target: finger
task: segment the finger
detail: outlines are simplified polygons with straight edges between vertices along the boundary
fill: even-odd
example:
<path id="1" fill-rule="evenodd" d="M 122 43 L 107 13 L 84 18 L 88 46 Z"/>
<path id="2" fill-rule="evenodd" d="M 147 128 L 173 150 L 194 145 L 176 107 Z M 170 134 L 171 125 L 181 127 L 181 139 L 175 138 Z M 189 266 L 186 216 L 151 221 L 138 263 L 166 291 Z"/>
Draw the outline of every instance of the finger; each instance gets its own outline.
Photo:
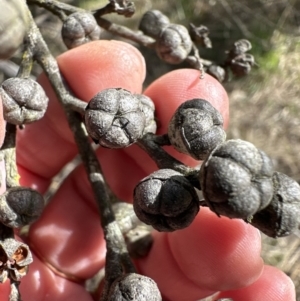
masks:
<path id="1" fill-rule="evenodd" d="M 28 274 L 22 280 L 20 285 L 20 289 L 22 300 L 27 301 L 31 300 L 40 301 L 50 300 L 61 301 L 71 301 L 75 300 L 86 301 L 92 301 L 92 298 L 89 294 L 85 289 L 82 282 L 81 284 L 69 280 L 62 277 L 58 276 L 52 271 L 42 262 L 34 255 L 34 261 L 30 266 Z M 0 300 L 7 300 L 7 296 L 6 298 Z"/>
<path id="2" fill-rule="evenodd" d="M 240 220 L 230 220 L 224 217 L 220 218 L 205 208 L 202 208 L 194 222 L 187 228 L 181 231 L 177 231 L 172 233 L 156 233 L 154 244 L 147 257 L 138 261 L 138 268 L 144 274 L 148 275 L 157 281 L 158 285 L 168 300 L 197 300 L 205 297 L 219 290 L 226 290 L 240 288 L 251 284 L 260 276 L 263 266 L 263 262 L 260 256 L 260 236 L 258 231 L 248 224 Z"/>
<path id="3" fill-rule="evenodd" d="M 270 301 L 296 301 L 295 287 L 293 283 L 289 277 L 281 271 L 274 267 L 270 266 L 265 266 L 262 275 L 252 284 L 244 288 L 237 290 L 233 291 L 221 292 L 218 296 L 218 298 L 231 298 L 237 301 L 255 301 L 259 300 Z"/>
<path id="4" fill-rule="evenodd" d="M 82 167 L 78 167 L 63 184 L 49 204 L 38 221 L 31 225 L 27 240 L 30 247 L 39 258 L 42 258 L 57 270 L 63 273 L 73 275 L 75 278 L 83 280 L 93 276 L 104 264 L 106 249 L 98 211 L 93 197 L 90 190 L 83 191 L 76 184 L 75 178 L 87 183 L 86 176 Z"/>
<path id="5" fill-rule="evenodd" d="M 145 73 L 145 68 L 143 59 L 140 53 L 133 47 L 126 43 L 105 41 L 96 41 L 71 50 L 58 57 L 58 63 L 61 71 L 70 86 L 76 95 L 83 100 L 87 101 L 99 91 L 105 88 L 114 87 L 122 87 L 133 92 L 140 92 Z M 18 132 L 18 141 L 17 158 L 22 178 L 22 184 L 27 186 L 34 183 L 37 188 L 41 187 L 44 188 L 51 177 L 52 177 L 76 154 L 77 149 L 73 141 L 73 136 L 68 126 L 62 109 L 57 100 L 46 77 L 42 76 L 40 80 L 51 100 L 44 118 L 36 123 L 32 124 L 26 126 L 25 130 Z"/>

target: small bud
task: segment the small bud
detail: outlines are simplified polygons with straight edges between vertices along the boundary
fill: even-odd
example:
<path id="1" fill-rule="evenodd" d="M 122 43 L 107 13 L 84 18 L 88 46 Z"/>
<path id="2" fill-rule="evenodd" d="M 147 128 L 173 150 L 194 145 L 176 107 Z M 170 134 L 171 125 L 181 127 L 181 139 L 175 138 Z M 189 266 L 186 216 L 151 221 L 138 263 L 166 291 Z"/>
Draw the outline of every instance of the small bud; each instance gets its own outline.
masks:
<path id="1" fill-rule="evenodd" d="M 15 281 L 20 281 L 22 277 L 26 275 L 28 270 L 28 265 L 32 263 L 33 259 L 32 260 L 32 255 L 27 245 L 12 238 L 6 238 L 5 240 L 0 242 L 0 282 L 4 283 L 8 278 Z"/>
<path id="2" fill-rule="evenodd" d="M 20 125 L 30 123 L 38 120 L 42 118 L 46 111 L 48 104 L 48 98 L 45 93 L 42 87 L 35 81 L 29 78 L 11 78 L 4 81 L 1 86 L 0 91 L 0 95 L 2 99 L 3 105 L 3 109 L 4 119 L 8 122 L 16 125 Z"/>
<path id="3" fill-rule="evenodd" d="M 274 193 L 270 204 L 264 209 L 255 214 L 250 223 L 267 235 L 274 238 L 286 236 L 292 234 L 296 230 L 297 230 L 300 224 L 300 187 L 298 183 L 286 175 L 278 172 L 275 172 L 273 176 Z"/>
<path id="4" fill-rule="evenodd" d="M 184 26 L 177 24 L 170 24 L 162 30 L 159 36 L 157 37 L 156 48 L 157 55 L 163 60 L 171 64 L 178 64 L 184 61 L 187 57 L 191 51 L 192 47 L 192 41 L 189 34 L 188 30 Z"/>
<path id="5" fill-rule="evenodd" d="M 139 25 L 139 30 L 143 31 L 143 33 L 154 38 L 158 37 L 160 33 L 164 28 L 170 24 L 169 18 L 158 10 L 152 10 L 148 11 L 143 15 Z"/>
<path id="6" fill-rule="evenodd" d="M 76 12 L 68 16 L 68 17 L 64 22 L 62 28 L 62 37 L 64 42 L 68 49 L 74 48 L 81 45 L 91 41 L 99 39 L 101 30 L 92 14 L 85 12 Z"/>
<path id="7" fill-rule="evenodd" d="M 43 210 L 44 206 L 44 200 L 41 194 L 34 190 L 29 188 L 23 187 L 13 187 L 9 189 L 1 196 L 0 201 L 1 210 L 0 213 L 0 222 L 9 227 L 18 228 L 29 224 L 37 220 L 40 216 Z"/>
<path id="8" fill-rule="evenodd" d="M 156 283 L 150 278 L 139 274 L 133 273 L 128 274 L 124 275 L 115 280 L 110 289 L 108 298 L 106 299 L 109 301 L 130 301 L 134 300 L 143 301 L 161 301 L 162 299 L 161 295 Z"/>
<path id="9" fill-rule="evenodd" d="M 107 89 L 100 92 L 92 98 L 87 107 L 85 113 L 85 122 L 88 133 L 93 139 L 97 143 L 104 147 L 111 148 L 124 148 L 136 142 L 143 135 L 145 126 L 146 118 L 141 108 L 141 103 L 140 99 L 125 89 L 118 88 L 116 89 Z"/>
<path id="10" fill-rule="evenodd" d="M 142 180 L 140 182 L 135 188 L 134 193 L 134 209 L 137 216 L 142 222 L 152 226 L 159 231 L 172 231 L 188 227 L 194 219 L 199 210 L 199 200 L 195 189 L 183 175 L 171 169 L 161 169 L 151 174 Z"/>
<path id="11" fill-rule="evenodd" d="M 233 218 L 246 218 L 251 216 L 268 205 L 272 199 L 273 193 L 273 185 L 272 178 L 273 172 L 272 163 L 265 153 L 258 149 L 251 143 L 239 139 L 235 140 L 229 140 L 218 146 L 213 150 L 208 158 L 203 162 L 200 172 L 200 179 L 201 189 L 205 200 L 212 211 L 219 215 L 224 215 Z"/>
<path id="12" fill-rule="evenodd" d="M 203 160 L 210 152 L 213 149 L 219 144 L 225 141 L 226 137 L 226 133 L 223 129 L 223 120 L 222 116 L 208 101 L 201 99 L 193 99 L 185 102 L 179 106 L 170 121 L 168 129 L 168 134 L 170 142 L 177 151 L 187 154 L 198 160 Z"/>

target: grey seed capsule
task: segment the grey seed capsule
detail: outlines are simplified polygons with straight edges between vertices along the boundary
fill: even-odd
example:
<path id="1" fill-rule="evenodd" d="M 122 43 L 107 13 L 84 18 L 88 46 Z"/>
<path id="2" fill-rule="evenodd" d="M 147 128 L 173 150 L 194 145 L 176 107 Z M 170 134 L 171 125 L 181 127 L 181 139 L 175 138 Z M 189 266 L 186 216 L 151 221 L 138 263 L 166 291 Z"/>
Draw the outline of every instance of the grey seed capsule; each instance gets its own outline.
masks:
<path id="1" fill-rule="evenodd" d="M 0 282 L 3 283 L 9 278 L 15 281 L 20 281 L 22 277 L 26 275 L 28 270 L 28 265 L 33 262 L 32 255 L 28 246 L 27 245 L 12 238 L 7 238 L 0 242 L 0 260 L 1 264 L 0 275 Z"/>
<path id="2" fill-rule="evenodd" d="M 201 25 L 197 27 L 194 24 L 190 23 L 189 26 L 189 32 L 192 40 L 196 43 L 206 48 L 212 48 L 212 44 L 211 41 L 208 36 L 209 34 L 209 30 L 206 26 L 202 25 Z"/>
<path id="3" fill-rule="evenodd" d="M 148 11 L 143 15 L 139 25 L 139 30 L 143 31 L 143 33 L 147 35 L 155 38 L 159 36 L 161 30 L 170 24 L 169 18 L 161 12 L 158 10 L 151 10 L 149 11 Z"/>
<path id="4" fill-rule="evenodd" d="M 251 42 L 245 39 L 241 39 L 237 41 L 233 44 L 233 45 L 230 51 L 229 52 L 229 56 L 233 58 L 234 57 L 244 54 L 253 48 Z"/>
<path id="5" fill-rule="evenodd" d="M 162 30 L 160 34 L 157 38 L 156 45 L 156 51 L 158 56 L 163 60 L 171 64 L 178 64 L 185 60 L 191 51 L 192 47 L 192 41 L 189 34 L 188 30 L 184 26 L 177 24 L 170 24 Z"/>
<path id="6" fill-rule="evenodd" d="M 17 50 L 22 44 L 30 23 L 27 12 L 26 3 L 22 0 L 10 0 L 8 1 L 1 1 L 0 22 L 0 59 L 9 59 Z"/>
<path id="7" fill-rule="evenodd" d="M 230 68 L 232 72 L 235 76 L 243 76 L 248 75 L 252 68 L 255 64 L 255 60 L 254 57 L 250 54 L 243 54 L 231 60 L 230 64 Z"/>
<path id="8" fill-rule="evenodd" d="M 0 205 L 1 209 L 0 214 L 0 222 L 9 227 L 18 228 L 29 224 L 37 220 L 40 216 L 43 210 L 44 206 L 44 200 L 41 194 L 34 190 L 29 188 L 23 187 L 12 187 L 6 191 L 4 195 L 1 196 L 0 201 Z"/>
<path id="9" fill-rule="evenodd" d="M 298 229 L 300 222 L 300 187 L 298 183 L 286 175 L 276 171 L 273 176 L 274 193 L 270 204 L 264 209 L 255 214 L 250 223 L 267 235 L 274 238 L 286 236 L 291 234 Z"/>
<path id="10" fill-rule="evenodd" d="M 104 147 L 111 148 L 124 148 L 136 142 L 143 135 L 146 121 L 146 117 L 141 108 L 141 103 L 140 99 L 125 89 L 118 88 L 116 89 L 107 89 L 100 92 L 92 98 L 87 107 L 85 113 L 85 122 L 88 133 L 94 140 L 97 143 Z"/>
<path id="11" fill-rule="evenodd" d="M 222 82 L 224 81 L 226 77 L 226 73 L 225 69 L 219 66 L 212 64 L 207 68 L 206 72 L 215 78 L 220 82 Z"/>
<path id="12" fill-rule="evenodd" d="M 201 99 L 193 99 L 185 102 L 181 105 L 178 108 L 171 119 L 168 128 L 168 134 L 170 142 L 177 151 L 187 154 L 198 160 L 204 160 L 213 148 L 214 149 L 219 144 L 225 141 L 226 137 L 226 133 L 223 129 L 223 120 L 222 116 L 208 101 Z"/>
<path id="13" fill-rule="evenodd" d="M 69 49 L 74 48 L 81 45 L 91 41 L 99 39 L 101 30 L 92 14 L 85 12 L 77 12 L 70 15 L 64 22 L 62 28 L 62 37 L 65 44 Z"/>
<path id="14" fill-rule="evenodd" d="M 0 95 L 2 99 L 3 107 L 3 111 L 4 119 L 8 122 L 17 125 L 19 125 L 31 123 L 40 119 L 44 116 L 48 105 L 48 98 L 45 93 L 42 87 L 35 81 L 31 79 L 27 78 L 10 78 L 3 82 L 0 88 Z"/>
<path id="15" fill-rule="evenodd" d="M 218 146 L 213 150 L 208 158 L 203 163 L 200 170 L 200 182 L 203 195 L 211 210 L 220 215 L 224 215 L 233 218 L 246 218 L 251 216 L 268 205 L 272 199 L 273 193 L 273 184 L 272 180 L 273 170 L 272 163 L 265 153 L 258 149 L 251 143 L 238 139 L 236 140 L 229 140 Z"/>
<path id="16" fill-rule="evenodd" d="M 143 223 L 150 225 L 158 231 L 173 231 L 187 227 L 191 224 L 199 210 L 199 200 L 195 189 L 183 175 L 171 169 L 161 169 L 151 174 L 145 178 L 135 187 L 134 194 L 134 209 L 137 216 Z"/>
<path id="17" fill-rule="evenodd" d="M 143 133 L 143 135 L 150 132 L 151 133 L 155 133 L 157 129 L 157 125 L 154 114 L 155 110 L 155 107 L 153 102 L 150 98 L 145 95 L 139 94 L 134 95 L 140 100 L 141 104 L 141 111 L 144 113 L 145 117 L 145 127 Z"/>
<path id="18" fill-rule="evenodd" d="M 111 287 L 109 292 L 108 301 L 130 301 L 134 300 L 143 301 L 161 301 L 162 299 L 161 295 L 156 283 L 150 278 L 139 274 L 133 273 L 128 274 L 124 275 L 115 280 Z"/>

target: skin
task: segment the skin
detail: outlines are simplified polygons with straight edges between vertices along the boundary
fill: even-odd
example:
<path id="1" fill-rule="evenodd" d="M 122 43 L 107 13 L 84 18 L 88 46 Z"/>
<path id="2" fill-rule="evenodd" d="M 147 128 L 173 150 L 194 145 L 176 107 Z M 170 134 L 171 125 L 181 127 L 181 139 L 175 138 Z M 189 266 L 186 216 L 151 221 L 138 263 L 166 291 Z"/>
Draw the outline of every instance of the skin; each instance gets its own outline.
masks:
<path id="1" fill-rule="evenodd" d="M 174 301 L 193 301 L 210 296 L 233 297 L 235 301 L 263 300 L 268 301 L 295 301 L 295 291 L 292 281 L 281 271 L 272 267 L 265 266 L 260 256 L 261 240 L 259 232 L 254 228 L 240 220 L 231 220 L 224 217 L 219 218 L 207 209 L 202 209 L 191 226 L 183 230 L 170 233 L 154 233 L 154 244 L 148 256 L 135 262 L 139 272 L 153 278 L 158 284 L 165 300 Z M 71 300 L 89 301 L 93 298 L 83 289 L 82 282 L 104 266 L 105 246 L 96 207 L 84 170 L 80 165 L 69 176 L 37 222 L 33 224 L 27 237 L 22 237 L 30 246 L 34 255 L 34 261 L 27 276 L 20 282 L 23 301 L 38 300 L 66 301 Z M 97 41 L 66 52 L 58 58 L 61 71 L 76 95 L 86 102 L 99 91 L 106 88 L 121 87 L 136 93 L 142 93 L 142 85 L 145 75 L 145 63 L 141 54 L 133 47 L 125 43 L 113 41 Z M 32 187 L 44 193 L 49 185 L 52 177 L 76 154 L 76 146 L 61 109 L 45 77 L 41 76 L 39 80 L 44 87 L 50 99 L 49 109 L 43 119 L 18 132 L 17 162 L 22 185 Z M 223 114 L 226 126 L 228 122 L 228 97 L 222 86 L 207 74 L 203 80 L 199 80 L 199 71 L 185 69 L 172 72 L 160 78 L 144 91 L 156 104 L 157 116 L 160 124 L 159 133 L 165 133 L 168 122 L 178 105 L 184 101 L 195 97 L 207 99 Z M 138 181 L 156 169 L 155 165 L 146 154 L 135 146 L 121 150 L 109 150 L 100 148 L 97 153 L 107 181 L 119 198 L 131 202 L 132 192 Z M 171 150 L 172 154 L 187 164 L 196 165 L 195 160 Z M 0 286 L 0 300 L 7 298 L 9 287 L 7 283 Z M 52 267 L 72 277 L 74 281 L 61 277 Z M 4 122 L 1 121 L 0 134 L 3 139 Z"/>

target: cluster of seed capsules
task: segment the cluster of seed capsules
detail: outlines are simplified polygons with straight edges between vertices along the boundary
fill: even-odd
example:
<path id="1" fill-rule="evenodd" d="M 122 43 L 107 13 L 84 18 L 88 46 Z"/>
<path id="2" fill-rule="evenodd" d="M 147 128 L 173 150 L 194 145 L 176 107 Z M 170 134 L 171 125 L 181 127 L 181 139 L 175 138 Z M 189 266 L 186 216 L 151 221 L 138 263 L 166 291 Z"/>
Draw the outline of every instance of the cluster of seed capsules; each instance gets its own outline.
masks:
<path id="1" fill-rule="evenodd" d="M 139 219 L 145 223 L 151 225 L 158 231 L 172 231 L 188 227 L 198 213 L 201 204 L 207 206 L 218 215 L 242 219 L 256 227 L 269 236 L 280 237 L 288 235 L 299 228 L 300 204 L 300 187 L 296 181 L 281 173 L 273 170 L 272 161 L 264 152 L 256 148 L 253 144 L 239 139 L 233 140 L 226 140 L 226 134 L 223 128 L 223 117 L 208 101 L 201 99 L 192 99 L 184 102 L 176 111 L 170 121 L 167 135 L 172 146 L 178 151 L 203 162 L 198 170 L 198 179 L 204 199 L 200 200 L 195 188 L 185 175 L 172 169 L 159 169 L 140 181 L 134 190 L 134 210 Z M 149 97 L 143 95 L 133 94 L 126 90 L 119 88 L 104 90 L 98 93 L 88 104 L 85 114 L 85 123 L 88 132 L 95 142 L 104 147 L 115 148 L 121 148 L 126 147 L 138 141 L 147 132 L 155 133 L 154 105 Z"/>
<path id="2" fill-rule="evenodd" d="M 242 39 L 235 42 L 232 47 L 227 53 L 227 57 L 223 64 L 217 65 L 211 62 L 205 66 L 201 66 L 200 57 L 195 54 L 196 44 L 202 47 L 211 48 L 212 44 L 209 38 L 209 30 L 205 25 L 196 26 L 191 23 L 189 29 L 180 24 L 176 24 L 171 22 L 168 17 L 158 10 L 148 10 L 142 17 L 139 24 L 139 30 L 148 37 L 153 38 L 153 43 L 149 47 L 154 48 L 159 58 L 164 61 L 170 64 L 179 64 L 189 58 L 188 62 L 193 66 L 200 69 L 204 68 L 206 72 L 216 78 L 221 82 L 228 78 L 230 72 L 235 76 L 243 76 L 249 73 L 255 64 L 254 57 L 248 53 L 252 46 L 248 40 Z M 81 11 L 70 14 L 64 21 L 62 28 L 62 39 L 69 50 L 83 44 L 100 38 L 102 31 L 93 14 Z M 190 54 L 194 52 L 194 56 Z"/>
<path id="3" fill-rule="evenodd" d="M 5 139 L 1 152 L 6 162 L 6 179 L 1 179 L 6 181 L 7 185 L 6 192 L 0 196 L 0 230 L 2 234 L 2 239 L 0 243 L 0 283 L 4 283 L 7 279 L 18 282 L 21 278 L 27 274 L 29 264 L 33 261 L 31 252 L 29 248 L 25 243 L 15 240 L 12 229 L 18 229 L 30 224 L 39 218 L 43 210 L 45 202 L 43 196 L 38 192 L 30 188 L 24 187 L 18 185 L 18 176 L 15 164 L 15 155 L 13 146 L 7 145 Z M 43 117 L 48 105 L 48 98 L 43 89 L 38 83 L 31 79 L 15 78 L 11 78 L 4 81 L 0 88 L 0 94 L 3 105 L 3 115 L 8 124 L 15 126 L 19 126 L 36 121 Z M 6 139 L 11 140 L 7 133 Z"/>

